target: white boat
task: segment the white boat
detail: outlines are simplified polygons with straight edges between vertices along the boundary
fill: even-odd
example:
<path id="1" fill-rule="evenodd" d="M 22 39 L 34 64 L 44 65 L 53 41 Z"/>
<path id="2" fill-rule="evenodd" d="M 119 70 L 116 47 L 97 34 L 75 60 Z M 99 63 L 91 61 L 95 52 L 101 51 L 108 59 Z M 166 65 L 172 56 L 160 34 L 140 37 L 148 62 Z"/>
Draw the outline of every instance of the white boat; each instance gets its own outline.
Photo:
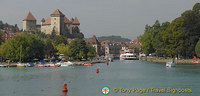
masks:
<path id="1" fill-rule="evenodd" d="M 130 53 L 122 53 L 124 54 L 120 54 L 120 60 L 138 60 L 138 57 L 137 59 L 136 54 Z"/>
<path id="2" fill-rule="evenodd" d="M 168 59 L 166 63 L 166 67 L 175 67 L 175 63 L 173 59 Z"/>
<path id="3" fill-rule="evenodd" d="M 60 62 L 56 64 L 59 65 L 62 67 L 70 66 L 74 64 L 73 63 L 69 61 L 67 62 Z"/>

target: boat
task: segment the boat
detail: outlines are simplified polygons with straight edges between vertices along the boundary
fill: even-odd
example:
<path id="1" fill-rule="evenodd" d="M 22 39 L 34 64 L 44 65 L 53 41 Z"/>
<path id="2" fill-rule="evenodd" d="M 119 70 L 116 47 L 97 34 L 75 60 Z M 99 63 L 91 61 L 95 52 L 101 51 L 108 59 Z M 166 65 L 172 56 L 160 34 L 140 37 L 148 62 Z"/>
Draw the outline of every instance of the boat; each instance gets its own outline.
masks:
<path id="1" fill-rule="evenodd" d="M 38 63 L 37 67 L 51 67 L 47 65 L 46 66 L 46 62 L 44 60 L 40 60 L 39 65 Z"/>
<path id="2" fill-rule="evenodd" d="M 87 63 L 82 65 L 86 66 L 92 66 L 92 64 L 90 63 Z"/>
<path id="3" fill-rule="evenodd" d="M 17 67 L 26 67 L 26 65 L 21 63 L 22 59 L 21 61 L 22 57 L 22 44 L 20 47 L 20 57 L 19 61 L 17 65 Z"/>
<path id="4" fill-rule="evenodd" d="M 5 68 L 3 67 L 9 67 L 6 65 L 0 64 L 0 68 L 1 67 Z"/>
<path id="5" fill-rule="evenodd" d="M 47 64 L 47 66 L 52 67 L 60 67 L 60 65 L 59 65 L 54 62 L 49 62 L 51 63 Z"/>
<path id="6" fill-rule="evenodd" d="M 74 64 L 73 63 L 69 61 L 67 62 L 60 62 L 56 64 L 59 65 L 62 67 L 70 66 Z"/>
<path id="7" fill-rule="evenodd" d="M 173 59 L 168 59 L 166 63 L 166 67 L 175 67 L 175 63 Z"/>
<path id="8" fill-rule="evenodd" d="M 124 53 L 120 54 L 120 60 L 138 60 L 138 57 L 137 59 L 136 54 L 130 53 Z"/>
<path id="9" fill-rule="evenodd" d="M 36 66 L 40 67 L 48 67 L 46 65 L 40 64 Z"/>
<path id="10" fill-rule="evenodd" d="M 55 64 L 51 64 L 50 67 L 60 67 L 60 66 Z"/>
<path id="11" fill-rule="evenodd" d="M 27 62 L 27 67 L 33 67 L 34 65 L 34 63 L 29 62 L 28 64 Z"/>
<path id="12" fill-rule="evenodd" d="M 18 62 L 17 67 L 26 67 L 26 65 L 21 63 L 19 63 Z"/>

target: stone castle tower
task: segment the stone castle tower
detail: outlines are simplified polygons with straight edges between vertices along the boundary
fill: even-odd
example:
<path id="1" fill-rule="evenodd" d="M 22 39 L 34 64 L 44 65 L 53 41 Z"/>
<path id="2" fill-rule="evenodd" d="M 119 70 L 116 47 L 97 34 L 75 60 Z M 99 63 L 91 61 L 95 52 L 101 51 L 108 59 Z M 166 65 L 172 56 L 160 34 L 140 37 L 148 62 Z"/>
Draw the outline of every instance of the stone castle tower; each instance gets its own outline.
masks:
<path id="1" fill-rule="evenodd" d="M 38 29 L 39 30 L 40 30 L 46 34 L 51 34 L 53 31 L 56 32 L 57 36 L 58 35 L 64 34 L 62 33 L 65 32 L 66 28 L 68 29 L 70 34 L 74 33 L 73 32 L 73 29 L 77 27 L 78 29 L 80 28 L 80 24 L 78 19 L 76 16 L 74 20 L 73 17 L 70 21 L 66 16 L 65 18 L 65 15 L 58 9 L 51 14 L 49 15 L 52 16 L 46 19 L 43 18 L 41 21 L 41 25 L 36 25 L 36 20 L 33 15 L 29 12 L 29 13 L 25 18 L 23 21 L 23 31 L 34 31 Z"/>
<path id="2" fill-rule="evenodd" d="M 63 34 L 62 33 L 64 30 L 64 17 L 65 15 L 57 9 L 56 11 L 51 14 L 51 28 L 53 31 L 54 29 L 57 35 Z"/>
<path id="3" fill-rule="evenodd" d="M 36 29 L 36 20 L 34 16 L 33 16 L 31 12 L 29 12 L 27 16 L 23 19 L 23 31 L 35 31 Z"/>

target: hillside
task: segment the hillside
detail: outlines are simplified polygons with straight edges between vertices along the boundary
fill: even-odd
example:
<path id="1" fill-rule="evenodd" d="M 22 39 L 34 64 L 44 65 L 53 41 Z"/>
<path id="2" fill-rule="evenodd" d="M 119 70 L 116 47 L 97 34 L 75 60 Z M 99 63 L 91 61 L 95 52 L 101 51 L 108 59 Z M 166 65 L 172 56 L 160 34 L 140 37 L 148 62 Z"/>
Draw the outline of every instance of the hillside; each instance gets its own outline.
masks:
<path id="1" fill-rule="evenodd" d="M 106 40 L 110 40 L 112 42 L 126 42 L 131 41 L 131 40 L 127 38 L 123 38 L 120 36 L 101 36 L 103 37 L 98 37 L 98 39 L 100 42 Z"/>

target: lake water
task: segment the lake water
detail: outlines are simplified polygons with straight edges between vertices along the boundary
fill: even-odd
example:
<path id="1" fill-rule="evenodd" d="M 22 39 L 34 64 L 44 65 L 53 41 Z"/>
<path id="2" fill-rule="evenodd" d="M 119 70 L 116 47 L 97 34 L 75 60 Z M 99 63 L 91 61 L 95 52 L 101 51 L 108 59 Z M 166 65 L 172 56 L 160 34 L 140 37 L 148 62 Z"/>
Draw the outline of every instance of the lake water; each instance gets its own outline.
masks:
<path id="1" fill-rule="evenodd" d="M 155 96 L 159 95 L 164 96 L 198 96 L 200 93 L 199 88 L 200 90 L 200 65 L 196 64 L 190 64 L 178 65 L 173 68 L 166 68 L 164 64 L 155 63 L 136 60 L 137 61 L 119 61 L 117 60 L 108 64 L 110 65 L 108 66 L 104 63 L 95 64 L 94 66 L 74 66 L 54 68 L 39 68 L 35 67 L 31 68 L 0 68 L 0 96 L 105 96 L 100 90 L 105 86 L 109 86 L 110 90 L 109 96 L 142 96 L 140 95 L 149 96 Z M 186 88 L 191 88 L 192 93 L 174 93 L 176 94 L 166 92 L 160 93 L 148 92 L 140 94 L 136 92 L 126 93 L 121 93 L 120 88 L 129 89 L 137 88 L 139 89 L 158 88 L 156 89 L 169 88 L 181 89 Z M 62 93 L 62 86 L 65 80 L 66 84 L 67 82 L 67 87 L 69 91 L 66 93 Z M 119 90 L 116 94 L 113 90 L 114 88 L 118 88 Z M 96 68 L 99 68 L 100 73 L 96 75 Z"/>

